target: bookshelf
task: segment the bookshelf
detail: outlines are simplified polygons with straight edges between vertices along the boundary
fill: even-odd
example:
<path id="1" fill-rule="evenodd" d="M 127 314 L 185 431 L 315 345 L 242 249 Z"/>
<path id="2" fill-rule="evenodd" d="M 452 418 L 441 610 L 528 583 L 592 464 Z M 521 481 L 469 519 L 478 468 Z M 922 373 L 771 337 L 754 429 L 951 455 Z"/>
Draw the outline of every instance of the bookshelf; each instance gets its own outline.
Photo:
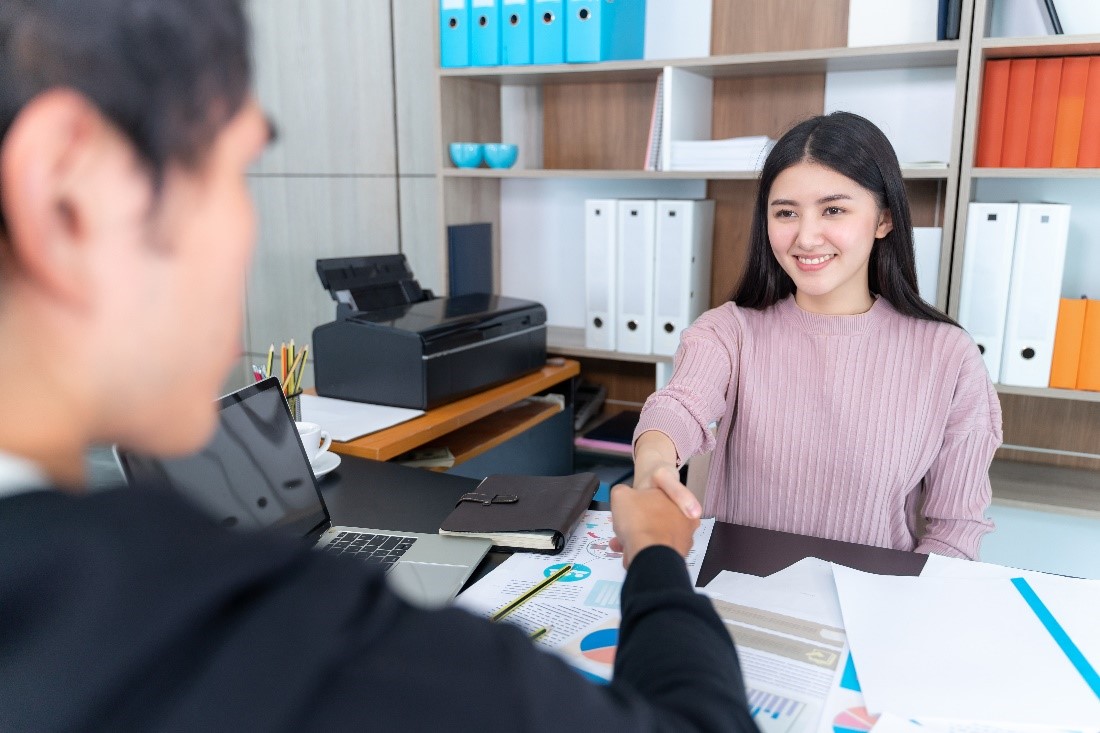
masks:
<path id="1" fill-rule="evenodd" d="M 441 171 L 441 176 L 449 178 L 508 178 L 531 179 L 658 180 L 756 180 L 757 171 L 661 171 L 629 170 L 549 169 L 496 169 L 482 168 L 470 169 L 448 168 Z M 949 175 L 947 166 L 929 166 L 925 167 L 905 167 L 901 170 L 906 180 L 946 180 Z"/>
<path id="2" fill-rule="evenodd" d="M 1074 218 L 1100 216 L 1100 210 L 1094 202 L 1100 197 L 1100 169 L 1080 168 L 992 168 L 975 166 L 981 94 L 986 60 L 1034 57 L 1100 55 L 1100 34 L 991 37 L 995 14 L 1006 10 L 1003 0 L 976 0 L 973 17 L 961 165 L 959 169 L 959 201 L 954 229 L 954 247 L 948 303 L 948 314 L 957 317 L 960 291 L 968 203 L 976 201 L 1064 201 L 1074 206 L 1071 216 L 1071 241 L 1078 237 L 1077 247 L 1067 253 L 1067 269 L 1087 264 L 1079 259 L 1084 247 L 1100 248 L 1100 239 L 1084 241 L 1091 228 L 1073 228 Z M 1021 387 L 997 384 L 1004 416 L 1004 442 L 1007 447 L 998 452 L 999 458 L 1100 471 L 1100 393 L 1061 389 Z M 1090 288 L 1100 298 L 1100 268 L 1096 268 Z"/>
<path id="3" fill-rule="evenodd" d="M 514 235 L 507 227 L 514 199 L 566 187 L 593 186 L 593 197 L 708 198 L 716 201 L 710 303 L 716 306 L 727 299 L 747 260 L 749 223 L 757 173 L 735 172 L 642 171 L 656 81 L 666 66 L 713 78 L 712 138 L 765 134 L 777 138 L 798 120 L 825 111 L 826 74 L 837 72 L 934 69 L 955 80 L 947 165 L 904 167 L 916 226 L 943 227 L 937 304 L 947 308 L 963 133 L 963 114 L 970 63 L 973 0 L 963 0 L 960 40 L 847 48 L 848 0 L 788 0 L 766 4 L 753 0 L 714 0 L 710 57 L 608 62 L 591 64 L 439 69 L 437 76 L 439 99 L 439 192 L 443 243 L 446 225 L 482 221 L 493 223 L 496 284 L 508 290 L 510 269 L 501 261 L 527 257 L 537 264 L 534 238 Z M 583 348 L 583 320 L 555 318 L 554 292 L 508 291 L 513 295 L 547 301 L 551 324 L 550 351 L 581 359 L 586 377 L 607 384 L 611 403 L 639 404 L 671 366 L 668 357 L 631 355 Z M 447 143 L 465 140 L 488 142 L 502 139 L 520 144 L 520 159 L 515 169 L 456 169 L 447 158 Z M 559 268 L 542 276 L 548 288 L 562 286 L 566 305 L 575 304 L 584 273 L 578 260 L 571 270 Z"/>

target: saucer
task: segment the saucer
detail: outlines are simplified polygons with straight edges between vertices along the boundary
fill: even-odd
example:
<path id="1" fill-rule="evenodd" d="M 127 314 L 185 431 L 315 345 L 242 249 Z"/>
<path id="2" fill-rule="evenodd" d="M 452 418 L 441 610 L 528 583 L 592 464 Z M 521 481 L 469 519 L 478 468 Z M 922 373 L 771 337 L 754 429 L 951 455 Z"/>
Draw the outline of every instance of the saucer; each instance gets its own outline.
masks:
<path id="1" fill-rule="evenodd" d="M 339 466 L 341 462 L 340 455 L 329 451 L 325 451 L 317 456 L 311 464 L 315 477 L 319 478 L 329 473 Z"/>

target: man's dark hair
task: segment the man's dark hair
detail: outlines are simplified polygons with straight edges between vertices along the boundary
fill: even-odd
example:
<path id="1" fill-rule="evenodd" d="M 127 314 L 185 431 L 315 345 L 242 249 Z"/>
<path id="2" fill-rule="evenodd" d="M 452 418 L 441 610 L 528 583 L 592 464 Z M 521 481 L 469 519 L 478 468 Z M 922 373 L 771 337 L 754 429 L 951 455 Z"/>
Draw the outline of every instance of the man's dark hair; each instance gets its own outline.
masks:
<path id="1" fill-rule="evenodd" d="M 775 179 L 786 169 L 803 162 L 814 162 L 849 178 L 871 193 L 881 210 L 888 210 L 892 218 L 893 230 L 874 243 L 869 261 L 868 286 L 871 293 L 881 295 L 900 313 L 920 319 L 958 324 L 920 298 L 917 282 L 911 217 L 906 187 L 895 152 L 887 137 L 874 123 L 854 113 L 835 112 L 803 121 L 784 134 L 769 153 L 762 168 L 754 206 L 748 265 L 731 299 L 741 307 L 765 309 L 795 292 L 794 282 L 781 267 L 772 252 L 768 236 L 768 198 Z"/>
<path id="2" fill-rule="evenodd" d="M 0 143 L 23 108 L 37 95 L 51 88 L 69 88 L 82 94 L 131 140 L 155 183 L 159 183 L 169 162 L 195 166 L 213 142 L 219 130 L 239 111 L 250 89 L 249 34 L 241 0 L 0 0 Z M 3 214 L 0 210 L 0 234 L 4 231 Z"/>

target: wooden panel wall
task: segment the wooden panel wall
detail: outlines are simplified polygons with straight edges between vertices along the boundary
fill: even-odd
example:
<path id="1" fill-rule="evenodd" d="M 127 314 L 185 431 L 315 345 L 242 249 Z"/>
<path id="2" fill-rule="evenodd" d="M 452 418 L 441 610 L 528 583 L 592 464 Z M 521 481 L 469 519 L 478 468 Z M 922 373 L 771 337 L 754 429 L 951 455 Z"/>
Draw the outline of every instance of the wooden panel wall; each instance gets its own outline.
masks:
<path id="1" fill-rule="evenodd" d="M 543 89 L 543 167 L 549 169 L 580 169 L 641 170 L 644 164 L 656 87 L 653 81 L 634 82 L 546 84 Z"/>
<path id="2" fill-rule="evenodd" d="M 1004 443 L 1009 444 L 1095 454 L 1100 453 L 1100 403 L 1002 394 L 1000 398 L 1003 413 Z M 1089 469 L 1100 472 L 1100 459 L 1096 459 L 1001 449 L 997 457 L 1019 461 Z M 1100 489 L 1100 477 L 1096 486 Z"/>
<path id="3" fill-rule="evenodd" d="M 708 183 L 707 197 L 715 200 L 714 242 L 712 252 L 711 291 L 710 301 L 712 308 L 728 300 L 741 277 L 748 259 L 753 204 L 757 189 L 757 181 L 716 180 Z"/>
<path id="4" fill-rule="evenodd" d="M 654 389 L 655 381 L 655 365 L 646 363 L 587 358 L 567 357 L 581 362 L 581 376 L 584 381 L 606 386 L 608 390 L 607 399 L 626 404 L 609 405 L 606 411 L 614 412 L 623 409 L 639 409 Z"/>
<path id="5" fill-rule="evenodd" d="M 712 130 L 714 139 L 751 135 L 766 135 L 777 139 L 798 122 L 824 111 L 825 76 L 821 74 L 789 75 L 715 79 Z"/>
<path id="6" fill-rule="evenodd" d="M 944 223 L 945 192 L 946 182 L 939 180 L 912 180 L 907 182 L 907 190 L 914 227 L 942 227 Z"/>
<path id="7" fill-rule="evenodd" d="M 441 125 L 442 139 L 447 142 L 491 142 L 501 139 L 500 87 L 496 84 L 463 79 L 450 79 L 441 86 Z M 441 151 L 445 166 L 451 166 L 446 149 Z"/>
<path id="8" fill-rule="evenodd" d="M 847 33 L 849 0 L 714 0 L 712 20 L 712 55 L 838 47 L 847 46 Z"/>

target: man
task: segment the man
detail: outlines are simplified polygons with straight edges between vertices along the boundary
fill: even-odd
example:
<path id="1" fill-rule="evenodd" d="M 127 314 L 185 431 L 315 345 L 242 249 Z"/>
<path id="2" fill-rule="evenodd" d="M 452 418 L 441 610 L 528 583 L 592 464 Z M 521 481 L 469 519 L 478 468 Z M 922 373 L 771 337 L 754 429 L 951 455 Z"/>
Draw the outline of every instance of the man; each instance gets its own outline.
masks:
<path id="1" fill-rule="evenodd" d="M 82 457 L 91 444 L 117 442 L 132 450 L 165 456 L 189 453 L 203 446 L 216 424 L 212 400 L 237 352 L 242 295 L 255 227 L 244 173 L 271 133 L 252 95 L 242 0 L 4 0 L 0 8 L 0 341 L 7 346 L 0 367 L 6 413 L 0 424 L 0 730 L 583 730 L 753 730 L 732 642 L 706 600 L 693 592 L 682 562 L 696 525 L 661 491 L 617 488 L 612 499 L 617 535 L 628 567 L 615 681 L 608 687 L 591 686 L 554 657 L 540 653 L 514 628 L 492 626 L 454 609 L 432 612 L 412 608 L 393 595 L 378 572 L 269 537 L 225 532 L 166 491 L 122 489 L 83 495 Z"/>

